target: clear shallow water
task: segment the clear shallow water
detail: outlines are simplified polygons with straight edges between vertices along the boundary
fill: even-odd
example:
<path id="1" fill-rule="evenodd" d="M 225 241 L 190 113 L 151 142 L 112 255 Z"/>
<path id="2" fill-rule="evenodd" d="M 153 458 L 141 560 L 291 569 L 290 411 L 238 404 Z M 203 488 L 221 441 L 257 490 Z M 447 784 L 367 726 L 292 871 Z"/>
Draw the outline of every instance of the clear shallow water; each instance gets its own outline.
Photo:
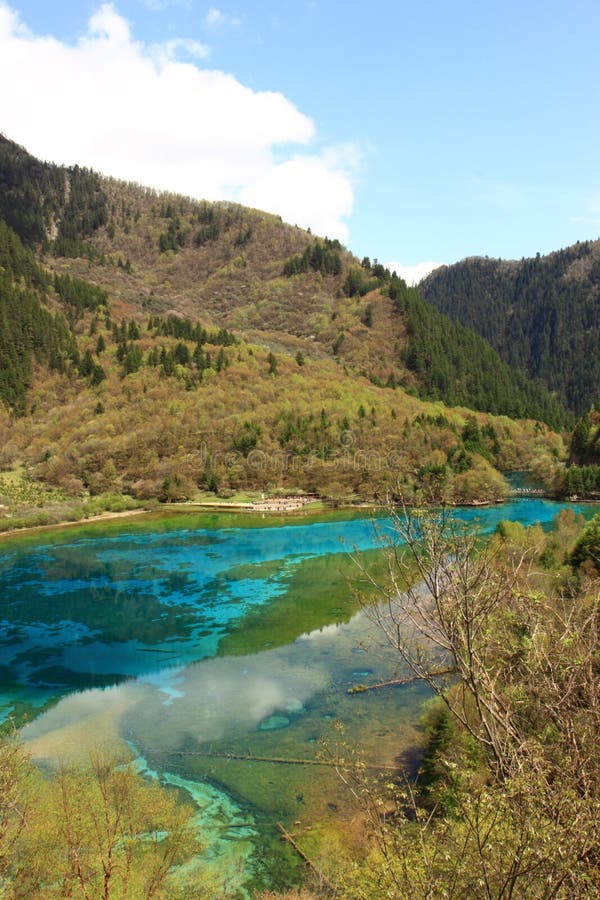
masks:
<path id="1" fill-rule="evenodd" d="M 373 764 L 388 763 L 414 743 L 418 709 L 427 693 L 418 687 L 372 692 L 359 698 L 347 695 L 348 687 L 394 676 L 398 661 L 362 612 L 356 612 L 340 572 L 346 562 L 344 550 L 370 551 L 378 542 L 371 518 L 253 527 L 206 528 L 204 520 L 187 516 L 151 526 L 137 519 L 114 527 L 74 529 L 0 544 L 0 713 L 34 719 L 22 732 L 39 760 L 84 756 L 93 746 L 128 744 L 143 766 L 192 796 L 198 807 L 198 820 L 208 838 L 205 862 L 234 880 L 242 893 L 251 876 L 294 868 L 275 840 L 275 821 L 318 823 L 326 830 L 344 815 L 344 794 L 328 767 L 268 762 L 272 759 L 314 760 L 322 737 L 334 742 L 333 721 L 342 720 L 349 738 L 362 744 Z M 456 512 L 460 517 L 490 532 L 502 518 L 547 525 L 563 505 L 536 499 Z M 384 534 L 389 523 L 380 518 L 376 528 Z"/>

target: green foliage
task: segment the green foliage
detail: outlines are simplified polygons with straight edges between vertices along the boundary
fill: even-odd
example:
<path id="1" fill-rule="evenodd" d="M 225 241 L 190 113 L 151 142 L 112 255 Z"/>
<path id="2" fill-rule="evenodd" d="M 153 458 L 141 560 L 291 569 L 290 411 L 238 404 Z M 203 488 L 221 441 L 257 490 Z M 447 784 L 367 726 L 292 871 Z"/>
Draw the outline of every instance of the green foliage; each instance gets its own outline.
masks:
<path id="1" fill-rule="evenodd" d="M 472 452 L 480 452 L 481 448 L 481 435 L 477 421 L 474 416 L 469 416 L 467 419 L 462 432 L 462 439 L 466 450 Z"/>
<path id="2" fill-rule="evenodd" d="M 140 339 L 140 332 L 139 328 L 137 324 L 134 320 L 131 320 L 127 328 L 127 336 L 128 340 L 132 341 L 136 341 Z"/>
<path id="3" fill-rule="evenodd" d="M 424 803 L 427 803 L 428 799 L 433 793 L 436 786 L 444 781 L 445 771 L 442 760 L 444 756 L 449 756 L 453 743 L 456 739 L 456 727 L 451 714 L 446 705 L 438 698 L 434 698 L 425 705 L 422 721 L 422 726 L 424 731 L 425 745 L 422 756 L 419 774 L 419 791 Z"/>
<path id="4" fill-rule="evenodd" d="M 29 288 L 37 288 L 45 292 L 50 284 L 50 277 L 36 261 L 32 252 L 24 246 L 17 234 L 4 222 L 0 219 L 0 270 L 4 270 L 4 274 L 9 276 L 15 281 L 19 281 Z"/>
<path id="5" fill-rule="evenodd" d="M 123 374 L 126 375 L 136 372 L 140 369 L 143 361 L 143 350 L 136 344 L 130 344 L 126 349 L 123 361 Z"/>
<path id="6" fill-rule="evenodd" d="M 24 474 L 12 473 L 8 475 L 0 475 L 0 494 L 3 498 L 3 502 L 13 509 L 17 510 L 21 507 L 28 506 L 40 506 L 66 499 L 64 492 L 41 484 Z"/>
<path id="7" fill-rule="evenodd" d="M 175 471 L 173 474 L 167 476 L 163 481 L 161 489 L 157 498 L 163 502 L 182 502 L 189 500 L 194 490 L 194 485 L 183 475 Z"/>
<path id="8" fill-rule="evenodd" d="M 165 319 L 158 316 L 151 317 L 148 323 L 148 331 L 154 331 L 154 335 L 168 336 L 190 341 L 194 341 L 200 346 L 207 343 L 219 346 L 231 346 L 237 344 L 237 339 L 233 333 L 221 328 L 214 330 L 208 330 L 199 323 L 187 318 L 171 315 Z"/>
<path id="9" fill-rule="evenodd" d="M 100 306 L 108 306 L 108 295 L 105 290 L 80 279 L 69 275 L 54 274 L 54 289 L 62 301 L 72 307 L 79 315 L 85 310 L 96 310 Z"/>
<path id="10" fill-rule="evenodd" d="M 52 314 L 42 301 L 44 295 L 34 291 L 33 287 L 43 282 L 15 234 L 5 227 L 0 225 L 0 258 L 10 262 L 5 268 L 0 268 L 0 400 L 19 414 L 24 413 L 26 396 L 32 381 L 33 366 L 37 363 L 54 370 L 63 371 L 67 358 L 74 352 L 74 341 L 65 320 L 60 314 Z M 19 286 L 20 274 L 33 285 L 31 289 Z"/>
<path id="11" fill-rule="evenodd" d="M 58 225 L 54 247 L 56 254 L 65 256 L 86 255 L 84 240 L 95 232 L 106 220 L 107 200 L 96 173 L 78 167 L 66 168 L 40 162 L 15 143 L 0 135 L 0 216 L 19 236 L 27 246 L 48 245 Z"/>
<path id="12" fill-rule="evenodd" d="M 569 463 L 575 463 L 580 465 L 589 464 L 600 464 L 600 409 L 596 407 L 586 413 L 578 420 L 572 433 L 569 450 Z"/>
<path id="13" fill-rule="evenodd" d="M 185 877 L 176 881 L 174 877 L 177 867 L 189 860 L 199 847 L 191 822 L 192 809 L 181 805 L 174 794 L 146 781 L 123 761 L 95 756 L 87 767 L 63 768 L 52 777 L 43 777 L 32 765 L 17 742 L 5 739 L 0 742 L 0 887 L 2 896 L 32 900 L 71 897 L 100 897 L 111 900 L 128 896 L 148 899 L 191 895 L 192 887 Z M 210 886 L 194 889 L 193 896 L 209 898 Z"/>
<path id="14" fill-rule="evenodd" d="M 185 246 L 188 240 L 188 232 L 182 224 L 179 216 L 174 216 L 168 224 L 167 231 L 161 234 L 159 240 L 159 248 L 161 253 L 171 250 L 177 253 L 181 248 Z M 194 240 L 198 246 L 198 234 Z"/>
<path id="15" fill-rule="evenodd" d="M 576 413 L 581 413 L 596 399 L 600 377 L 600 320 L 597 314 L 600 282 L 598 278 L 598 242 L 584 242 L 545 256 L 513 262 L 484 258 L 470 258 L 451 266 L 443 266 L 432 273 L 419 285 L 424 297 L 442 312 L 481 334 L 509 365 L 525 372 L 530 378 L 539 379 Z"/>
<path id="16" fill-rule="evenodd" d="M 573 566 L 580 567 L 587 563 L 589 569 L 594 570 L 600 576 L 600 514 L 598 514 L 588 522 L 579 538 L 571 555 L 570 559 Z"/>
<path id="17" fill-rule="evenodd" d="M 587 497 L 594 498 L 600 496 L 600 465 L 579 466 L 573 465 L 566 470 L 562 483 L 562 488 L 561 493 L 566 496 L 577 496 L 583 498 Z"/>
<path id="18" fill-rule="evenodd" d="M 256 448 L 261 432 L 261 427 L 254 422 L 246 421 L 234 437 L 232 443 L 232 449 L 237 452 L 241 453 L 243 456 L 247 456 L 250 451 Z"/>
<path id="19" fill-rule="evenodd" d="M 96 230 L 107 222 L 107 198 L 101 186 L 99 177 L 92 171 L 76 166 L 65 171 L 69 186 L 66 200 L 59 223 L 58 234 L 53 250 L 57 256 L 72 257 L 94 255 L 83 240 L 94 234 Z"/>
<path id="20" fill-rule="evenodd" d="M 451 405 L 461 405 L 518 418 L 537 418 L 555 427 L 566 424 L 568 417 L 563 407 L 543 386 L 528 380 L 522 372 L 511 369 L 485 341 L 471 329 L 449 319 L 423 300 L 417 290 L 406 286 L 402 280 L 392 275 L 389 291 L 398 313 L 405 316 L 408 340 L 402 352 L 403 363 L 418 377 L 420 395 L 432 399 L 440 399 Z"/>
<path id="21" fill-rule="evenodd" d="M 578 420 L 572 433 L 570 441 L 568 463 L 566 471 L 555 479 L 555 490 L 558 495 L 567 496 L 575 496 L 586 499 L 597 499 L 600 495 L 600 412 L 599 408 L 593 408 Z"/>
<path id="22" fill-rule="evenodd" d="M 384 292 L 394 291 L 391 285 L 394 280 L 398 280 L 395 271 L 393 274 L 381 264 L 376 261 L 372 264 L 368 257 L 365 257 L 360 266 L 352 265 L 349 269 L 343 285 L 344 294 L 349 297 L 362 296 L 373 290 L 380 289 Z M 372 323 L 372 307 L 368 307 L 363 314 L 363 323 L 371 327 Z"/>
<path id="23" fill-rule="evenodd" d="M 303 254 L 295 255 L 285 263 L 283 270 L 284 276 L 289 277 L 310 270 L 328 275 L 339 275 L 342 270 L 342 263 L 340 254 L 341 248 L 339 241 L 325 238 L 324 241 L 316 240 L 306 248 Z"/>
<path id="24" fill-rule="evenodd" d="M 21 147 L 0 135 L 0 216 L 19 236 L 26 245 L 31 246 L 42 243 L 47 240 L 53 218 L 63 207 L 65 200 L 65 172 L 58 167 L 44 164 L 32 157 Z"/>
<path id="25" fill-rule="evenodd" d="M 354 265 L 349 268 L 343 284 L 343 289 L 344 293 L 347 297 L 364 296 L 370 290 L 375 288 L 377 284 L 366 278 L 361 267 Z"/>
<path id="26" fill-rule="evenodd" d="M 336 337 L 332 345 L 332 352 L 334 356 L 337 355 L 345 338 L 344 331 L 340 331 Z"/>
<path id="27" fill-rule="evenodd" d="M 597 693 L 598 570 L 587 569 L 597 580 L 563 581 L 560 571 L 542 580 L 536 566 L 529 568 L 522 562 L 536 559 L 548 539 L 541 528 L 505 523 L 486 546 L 440 514 L 401 518 L 391 511 L 399 542 L 408 554 L 389 548 L 390 582 L 381 586 L 381 628 L 411 674 L 427 683 L 437 697 L 425 714 L 425 758 L 416 784 L 407 776 L 370 781 L 361 767 L 338 759 L 343 777 L 361 802 L 374 832 L 366 857 L 342 866 L 339 892 L 343 898 L 370 900 L 381 897 L 478 898 L 530 897 L 535 898 L 596 896 L 600 887 L 598 816 L 600 812 L 600 763 L 597 751 L 600 729 Z M 551 540 L 570 539 L 580 525 L 572 514 L 556 521 Z M 598 515 L 584 530 L 579 541 L 600 550 L 600 519 Z M 419 588 L 404 587 L 409 564 L 419 571 Z M 423 577 L 429 602 L 423 602 Z"/>
<path id="28" fill-rule="evenodd" d="M 218 204 L 208 203 L 204 201 L 197 206 L 192 219 L 192 223 L 200 226 L 196 231 L 194 235 L 194 246 L 199 247 L 207 243 L 216 241 L 228 223 L 223 221 L 224 219 L 223 213 Z M 237 238 L 239 238 L 244 233 L 238 232 Z M 249 239 L 250 235 L 241 242 L 244 243 Z"/>
<path id="29" fill-rule="evenodd" d="M 236 236 L 234 240 L 234 246 L 239 247 L 243 246 L 248 243 L 251 239 L 253 234 L 253 230 L 252 226 L 248 226 L 244 230 L 240 230 Z"/>
<path id="30" fill-rule="evenodd" d="M 364 325 L 368 327 L 373 327 L 373 306 L 370 302 L 365 308 L 362 315 L 361 319 Z"/>

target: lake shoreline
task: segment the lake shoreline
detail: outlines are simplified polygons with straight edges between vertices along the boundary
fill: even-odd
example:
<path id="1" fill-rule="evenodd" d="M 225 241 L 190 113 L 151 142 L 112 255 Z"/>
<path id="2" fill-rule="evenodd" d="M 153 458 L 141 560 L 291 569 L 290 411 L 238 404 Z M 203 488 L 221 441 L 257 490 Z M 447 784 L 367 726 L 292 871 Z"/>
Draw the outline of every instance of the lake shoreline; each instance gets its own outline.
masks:
<path id="1" fill-rule="evenodd" d="M 176 503 L 166 503 L 147 507 L 116 511 L 108 511 L 82 518 L 38 525 L 3 528 L 0 519 L 0 541 L 13 536 L 22 536 L 32 533 L 49 532 L 70 527 L 80 527 L 89 524 L 108 522 L 119 519 L 124 520 L 142 515 L 162 515 L 172 513 L 178 514 L 227 513 L 241 516 L 245 514 L 257 519 L 267 517 L 275 519 L 279 516 L 291 519 L 309 519 L 324 515 L 355 510 L 376 510 L 380 508 L 377 504 L 365 502 L 349 503 L 332 505 L 324 501 L 312 501 L 304 505 L 287 508 L 274 500 L 272 506 L 261 507 L 251 503 L 223 501 L 195 501 Z"/>
<path id="2" fill-rule="evenodd" d="M 97 523 L 138 516 L 141 514 L 149 514 L 155 510 L 140 508 L 127 510 L 101 513 L 84 518 L 40 525 L 36 525 L 0 530 L 0 540 L 13 536 L 18 536 L 41 532 L 80 526 L 90 523 Z"/>
<path id="3" fill-rule="evenodd" d="M 3 529 L 0 520 L 0 542 L 12 536 L 22 536 L 72 527 L 80 527 L 90 524 L 99 524 L 146 515 L 183 514 L 230 514 L 236 517 L 246 515 L 257 520 L 267 518 L 275 520 L 280 517 L 292 520 L 308 520 L 348 512 L 370 511 L 374 513 L 384 511 L 383 505 L 374 501 L 337 502 L 320 499 L 289 507 L 285 505 L 285 498 L 273 498 L 262 505 L 258 502 L 233 501 L 189 501 L 169 503 L 117 511 L 107 511 L 78 519 L 52 523 Z M 462 507 L 476 509 L 502 505 L 518 499 L 528 499 L 526 494 L 517 493 L 498 500 L 474 501 L 469 503 L 449 504 L 448 509 Z M 573 498 L 558 498 L 543 494 L 539 498 L 554 502 L 575 502 Z M 600 505 L 600 499 L 576 499 L 577 504 Z"/>

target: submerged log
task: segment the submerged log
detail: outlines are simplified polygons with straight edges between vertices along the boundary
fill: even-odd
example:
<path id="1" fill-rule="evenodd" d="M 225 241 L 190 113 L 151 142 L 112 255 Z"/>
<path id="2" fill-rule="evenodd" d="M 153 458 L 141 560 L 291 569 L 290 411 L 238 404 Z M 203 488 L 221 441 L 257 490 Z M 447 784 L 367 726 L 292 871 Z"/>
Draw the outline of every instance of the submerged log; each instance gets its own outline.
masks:
<path id="1" fill-rule="evenodd" d="M 249 761 L 296 765 L 332 766 L 334 763 L 328 760 L 295 758 L 285 758 L 260 756 L 249 754 L 240 754 L 223 752 L 205 751 L 197 750 L 195 751 L 174 751 L 168 755 L 183 756 L 201 756 L 201 757 L 241 761 Z"/>
<path id="2" fill-rule="evenodd" d="M 317 759 L 287 758 L 260 756 L 248 754 L 244 755 L 240 754 L 208 751 L 178 751 L 169 752 L 168 756 L 198 756 L 202 757 L 238 761 L 244 761 L 261 762 L 277 764 L 322 766 L 339 768 L 339 764 L 335 760 Z M 382 770 L 396 770 L 397 766 L 387 764 L 373 763 L 368 763 L 364 766 L 369 769 Z"/>
<path id="3" fill-rule="evenodd" d="M 416 675 L 405 678 L 390 680 L 369 685 L 358 684 L 348 689 L 348 694 L 356 694 L 391 686 L 404 686 L 419 681 L 424 680 L 421 676 Z M 450 674 L 455 674 L 456 668 L 447 668 L 432 673 L 434 677 Z"/>
<path id="4" fill-rule="evenodd" d="M 371 685 L 358 684 L 348 689 L 348 694 L 356 694 L 391 686 L 399 686 L 406 685 L 415 681 L 418 680 L 417 675 L 409 678 L 389 680 L 384 682 L 381 682 Z"/>

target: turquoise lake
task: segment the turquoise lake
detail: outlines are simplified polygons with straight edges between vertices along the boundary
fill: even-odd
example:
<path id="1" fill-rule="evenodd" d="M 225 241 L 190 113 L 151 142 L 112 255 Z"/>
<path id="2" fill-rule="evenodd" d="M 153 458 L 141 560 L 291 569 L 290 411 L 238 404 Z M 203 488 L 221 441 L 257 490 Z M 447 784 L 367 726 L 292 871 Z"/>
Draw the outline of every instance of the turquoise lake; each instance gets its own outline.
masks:
<path id="1" fill-rule="evenodd" d="M 296 862 L 278 838 L 275 822 L 295 823 L 296 830 L 318 828 L 326 835 L 354 817 L 342 785 L 327 766 L 313 764 L 322 745 L 338 741 L 336 723 L 343 722 L 346 739 L 365 747 L 365 759 L 375 767 L 406 758 L 418 737 L 418 717 L 428 691 L 418 684 L 351 697 L 347 688 L 399 676 L 398 658 L 353 598 L 345 580 L 352 574 L 347 551 L 372 551 L 390 522 L 355 514 L 320 522 L 255 520 L 198 516 L 186 513 L 18 536 L 0 543 L 0 716 L 16 720 L 35 759 L 44 766 L 82 758 L 96 747 L 128 747 L 141 770 L 177 787 L 194 800 L 207 846 L 198 868 L 209 866 L 232 887 L 231 896 L 247 896 L 255 884 L 293 884 Z M 502 519 L 547 525 L 565 504 L 529 498 L 491 507 L 457 510 L 455 516 L 491 532 Z"/>

